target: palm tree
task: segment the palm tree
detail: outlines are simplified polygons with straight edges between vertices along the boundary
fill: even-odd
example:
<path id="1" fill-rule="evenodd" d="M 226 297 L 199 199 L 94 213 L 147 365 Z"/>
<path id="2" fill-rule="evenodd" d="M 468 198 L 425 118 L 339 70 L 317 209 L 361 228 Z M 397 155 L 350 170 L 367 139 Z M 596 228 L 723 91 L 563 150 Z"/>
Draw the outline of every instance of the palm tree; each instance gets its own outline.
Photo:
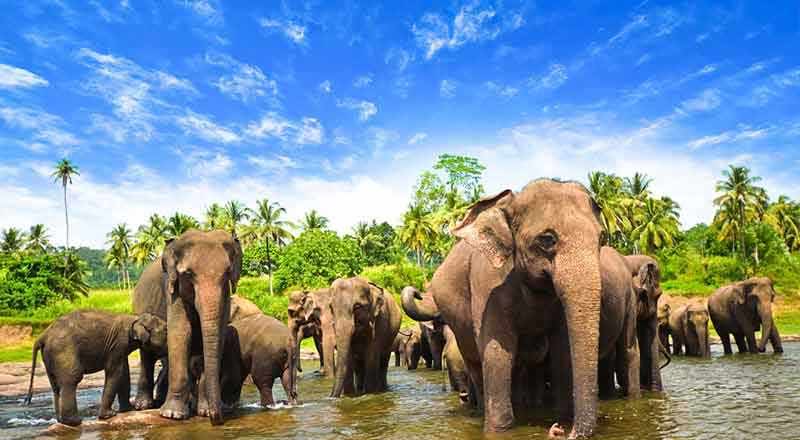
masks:
<path id="1" fill-rule="evenodd" d="M 305 214 L 303 219 L 301 222 L 301 228 L 305 231 L 317 229 L 327 229 L 330 220 L 326 217 L 319 214 L 317 210 L 313 209 Z"/>
<path id="2" fill-rule="evenodd" d="M 718 209 L 714 222 L 721 226 L 720 239 L 731 239 L 733 247 L 738 240 L 743 260 L 746 260 L 745 237 L 744 231 L 750 222 L 761 217 L 765 210 L 767 202 L 766 190 L 754 184 L 762 179 L 757 176 L 751 176 L 748 167 L 730 165 L 728 169 L 723 171 L 724 180 L 717 181 L 716 191 L 722 194 L 713 200 Z"/>
<path id="3" fill-rule="evenodd" d="M 130 289 L 130 278 L 128 268 L 128 264 L 131 257 L 131 245 L 132 233 L 125 223 L 121 223 L 114 228 L 107 235 L 108 240 L 107 243 L 110 247 L 106 255 L 106 262 L 109 266 L 109 269 L 116 268 L 120 270 L 120 281 L 124 288 Z"/>
<path id="4" fill-rule="evenodd" d="M 240 202 L 235 200 L 231 200 L 223 207 L 223 214 L 224 224 L 232 234 L 236 234 L 236 230 L 237 226 L 247 219 L 249 215 L 246 207 Z"/>
<path id="5" fill-rule="evenodd" d="M 382 244 L 378 235 L 374 233 L 372 228 L 368 222 L 359 222 L 353 229 L 352 237 L 365 256 L 368 254 L 369 249 L 377 247 L 382 247 Z M 375 225 L 375 221 L 373 219 L 373 226 Z"/>
<path id="6" fill-rule="evenodd" d="M 140 226 L 137 232 L 136 243 L 132 249 L 133 260 L 140 265 L 145 265 L 154 260 L 163 251 L 164 245 L 167 239 L 167 224 L 165 218 L 157 214 L 153 214 L 149 220 L 149 224 Z"/>
<path id="7" fill-rule="evenodd" d="M 408 210 L 403 216 L 403 223 L 400 228 L 398 235 L 401 242 L 416 253 L 418 266 L 422 266 L 423 260 L 423 253 L 431 244 L 435 242 L 436 234 L 435 226 L 430 215 L 420 204 L 410 206 Z"/>
<path id="8" fill-rule="evenodd" d="M 9 228 L 2 231 L 2 240 L 0 243 L 0 250 L 4 253 L 15 253 L 21 250 L 25 241 L 24 233 L 20 230 L 16 228 Z"/>
<path id="9" fill-rule="evenodd" d="M 647 198 L 643 202 L 643 209 L 637 215 L 636 222 L 638 225 L 632 232 L 632 237 L 638 248 L 646 251 L 646 253 L 651 254 L 657 249 L 667 246 L 671 246 L 674 242 L 674 238 L 678 235 L 680 226 L 678 211 L 679 207 L 675 202 L 668 198 L 657 199 Z"/>
<path id="10" fill-rule="evenodd" d="M 267 267 L 269 278 L 270 295 L 273 295 L 272 263 L 270 249 L 270 242 L 274 242 L 277 246 L 284 246 L 287 240 L 294 238 L 287 228 L 293 228 L 294 226 L 291 222 L 281 219 L 281 216 L 287 212 L 278 202 L 271 202 L 267 199 L 257 201 L 257 210 L 250 210 L 251 226 L 251 232 L 255 239 L 262 240 L 266 243 Z"/>
<path id="11" fill-rule="evenodd" d="M 68 159 L 64 158 L 56 164 L 55 170 L 51 175 L 56 183 L 60 182 L 63 188 L 63 194 L 65 214 L 66 234 L 66 239 L 65 248 L 69 251 L 69 221 L 68 214 L 67 191 L 67 185 L 72 183 L 72 177 L 80 175 L 78 167 L 72 164 Z"/>
<path id="12" fill-rule="evenodd" d="M 784 240 L 787 246 L 790 250 L 794 250 L 800 247 L 800 242 L 797 240 L 800 239 L 800 204 L 794 203 L 786 195 L 781 195 L 776 202 L 772 203 L 768 208 L 764 216 L 764 221 L 775 229 L 775 230 Z"/>
<path id="13" fill-rule="evenodd" d="M 191 216 L 177 212 L 167 220 L 166 230 L 168 234 L 169 238 L 178 238 L 185 232 L 191 229 L 198 229 L 200 226 L 199 222 Z"/>
<path id="14" fill-rule="evenodd" d="M 217 203 L 214 203 L 208 207 L 205 213 L 205 228 L 209 230 L 213 230 L 221 228 L 224 226 L 224 212 L 221 206 Z"/>
<path id="15" fill-rule="evenodd" d="M 47 233 L 46 227 L 42 224 L 37 224 L 32 226 L 27 237 L 26 249 L 30 251 L 41 253 L 45 252 L 50 247 L 49 236 Z"/>
<path id="16" fill-rule="evenodd" d="M 623 191 L 623 182 L 619 177 L 596 171 L 589 173 L 588 177 L 590 193 L 600 209 L 601 216 L 601 220 L 605 229 L 612 238 L 619 236 L 632 229 L 632 224 L 628 214 L 631 210 L 626 204 L 625 195 Z"/>
<path id="17" fill-rule="evenodd" d="M 624 190 L 630 197 L 641 200 L 649 197 L 650 195 L 649 187 L 653 179 L 649 178 L 647 175 L 636 172 L 632 178 L 625 177 L 623 186 Z"/>

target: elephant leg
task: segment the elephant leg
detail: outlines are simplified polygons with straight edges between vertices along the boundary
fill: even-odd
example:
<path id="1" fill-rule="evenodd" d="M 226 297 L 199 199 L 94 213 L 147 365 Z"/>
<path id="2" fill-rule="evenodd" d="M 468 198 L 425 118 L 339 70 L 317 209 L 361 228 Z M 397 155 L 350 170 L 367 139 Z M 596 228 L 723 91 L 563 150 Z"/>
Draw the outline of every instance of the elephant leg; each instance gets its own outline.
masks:
<path id="1" fill-rule="evenodd" d="M 57 419 L 60 423 L 71 426 L 77 426 L 81 424 L 81 419 L 78 413 L 76 390 L 80 379 L 76 381 L 72 380 L 68 382 L 61 382 L 60 387 L 59 409 L 57 412 Z"/>
<path id="2" fill-rule="evenodd" d="M 610 353 L 606 358 L 599 361 L 598 372 L 599 398 L 604 399 L 608 399 L 612 397 L 615 391 L 614 374 L 615 357 L 615 353 Z"/>
<path id="3" fill-rule="evenodd" d="M 140 369 L 137 386 L 137 394 L 135 398 L 135 406 L 137 410 L 143 410 L 155 407 L 155 402 L 153 397 L 154 385 L 154 374 L 155 364 L 157 360 L 154 354 L 145 350 L 140 350 Z"/>
<path id="4" fill-rule="evenodd" d="M 322 342 L 322 337 L 318 332 L 313 335 L 314 342 L 319 358 L 320 365 L 319 369 L 320 373 L 324 375 L 325 373 L 325 369 L 324 354 Z"/>
<path id="5" fill-rule="evenodd" d="M 127 357 L 122 363 L 122 371 L 120 374 L 119 383 L 117 387 L 118 391 L 117 396 L 119 407 L 119 412 L 127 412 L 134 409 L 130 402 L 130 372 Z"/>
<path id="6" fill-rule="evenodd" d="M 746 335 L 746 340 L 748 348 L 748 351 L 753 354 L 755 354 L 759 353 L 755 336 L 755 332 L 748 332 Z"/>
<path id="7" fill-rule="evenodd" d="M 401 366 L 400 355 L 400 351 L 398 350 L 394 352 L 395 366 L 395 367 L 399 367 Z"/>
<path id="8" fill-rule="evenodd" d="M 630 334 L 626 341 L 625 337 L 618 342 L 617 357 L 617 376 L 624 394 L 629 398 L 639 398 L 641 394 L 640 371 L 641 367 L 640 363 L 641 357 L 638 342 L 638 340 Z"/>
<path id="9" fill-rule="evenodd" d="M 782 343 L 780 335 L 776 325 L 773 325 L 771 333 L 769 337 L 770 342 L 773 348 L 774 353 L 783 353 Z"/>
<path id="10" fill-rule="evenodd" d="M 511 329 L 507 318 L 508 314 L 503 313 L 499 310 L 487 310 L 483 317 L 482 329 L 480 322 L 476 328 L 481 328 L 478 345 L 483 361 L 484 409 L 484 432 L 501 432 L 509 430 L 513 426 L 514 416 L 511 399 L 512 377 L 518 343 L 517 334 Z"/>
<path id="11" fill-rule="evenodd" d="M 56 378 L 52 374 L 48 372 L 48 377 L 51 387 L 53 394 L 53 398 L 54 412 L 60 421 L 60 385 Z"/>
<path id="12" fill-rule="evenodd" d="M 155 396 L 154 407 L 160 407 L 165 402 L 168 389 L 168 375 L 169 370 L 168 361 L 166 357 L 160 360 L 161 366 L 159 373 L 155 382 Z"/>
<path id="13" fill-rule="evenodd" d="M 387 381 L 388 369 L 390 361 L 391 353 L 385 353 L 383 357 L 381 364 L 381 370 L 379 374 L 380 386 L 380 391 L 384 391 L 388 390 L 388 383 Z"/>
<path id="14" fill-rule="evenodd" d="M 480 362 L 473 362 L 465 359 L 465 365 L 470 382 L 470 389 L 469 402 L 471 407 L 483 409 L 484 398 L 483 397 L 483 392 L 482 367 Z"/>
<path id="15" fill-rule="evenodd" d="M 682 355 L 683 351 L 683 341 L 684 343 L 682 336 L 679 335 L 675 333 L 673 333 L 673 354 L 676 355 Z"/>
<path id="16" fill-rule="evenodd" d="M 361 394 L 365 392 L 366 377 L 367 373 L 366 368 L 366 360 L 361 356 L 354 356 L 354 365 L 353 372 L 354 370 L 355 387 L 354 394 Z"/>
<path id="17" fill-rule="evenodd" d="M 732 350 L 730 338 L 730 334 L 728 333 L 719 333 L 720 338 L 723 346 L 724 352 L 724 354 L 728 355 L 732 355 Z"/>
<path id="18" fill-rule="evenodd" d="M 562 319 L 554 336 L 551 340 L 550 367 L 551 378 L 550 379 L 552 392 L 554 396 L 556 409 L 558 413 L 559 421 L 563 423 L 570 423 L 573 417 L 574 411 L 572 396 L 571 356 L 569 342 L 566 325 Z"/>
<path id="19" fill-rule="evenodd" d="M 114 416 L 116 413 L 112 407 L 114 399 L 117 397 L 119 391 L 118 388 L 120 384 L 122 372 L 123 368 L 119 365 L 108 365 L 105 370 L 105 377 L 100 406 L 98 413 L 98 419 L 104 420 Z"/>
<path id="20" fill-rule="evenodd" d="M 254 372 L 252 375 L 253 381 L 260 393 L 261 407 L 275 406 L 272 388 L 273 388 L 275 378 L 272 375 L 261 372 Z"/>
<path id="21" fill-rule="evenodd" d="M 296 389 L 292 389 L 292 375 L 289 369 L 285 369 L 281 376 L 281 384 L 287 397 L 288 403 L 291 405 L 297 405 L 297 398 Z"/>
<path id="22" fill-rule="evenodd" d="M 738 349 L 738 353 L 744 353 L 748 352 L 747 343 L 746 343 L 744 335 L 740 333 L 734 333 L 733 335 Z"/>
<path id="23" fill-rule="evenodd" d="M 533 367 L 533 381 L 532 403 L 534 407 L 540 407 L 544 405 L 545 385 L 546 381 L 545 372 L 545 364 L 540 364 Z"/>
<path id="24" fill-rule="evenodd" d="M 190 416 L 189 399 L 189 368 L 192 328 L 189 318 L 187 306 L 181 298 L 173 298 L 168 307 L 168 330 L 167 337 L 168 341 L 169 383 L 167 398 L 160 410 L 161 417 L 173 419 L 185 419 Z"/>

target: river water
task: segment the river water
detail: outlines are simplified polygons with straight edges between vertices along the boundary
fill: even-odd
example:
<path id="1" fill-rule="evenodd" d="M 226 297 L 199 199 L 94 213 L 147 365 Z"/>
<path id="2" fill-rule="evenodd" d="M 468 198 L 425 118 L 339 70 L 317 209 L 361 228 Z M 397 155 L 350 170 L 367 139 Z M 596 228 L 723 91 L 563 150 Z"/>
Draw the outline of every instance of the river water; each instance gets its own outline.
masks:
<path id="1" fill-rule="evenodd" d="M 712 360 L 677 358 L 663 372 L 667 393 L 645 393 L 645 398 L 636 401 L 616 400 L 601 402 L 597 440 L 641 439 L 800 439 L 800 343 L 786 343 L 784 355 L 738 355 L 722 357 L 721 346 L 712 346 Z M 314 374 L 316 362 L 304 362 L 305 372 L 299 386 L 300 398 L 304 403 L 296 407 L 263 410 L 258 407 L 258 394 L 253 386 L 247 386 L 243 394 L 243 406 L 227 419 L 223 427 L 211 427 L 207 420 L 126 430 L 112 429 L 68 435 L 67 438 L 108 439 L 151 439 L 156 440 L 226 438 L 266 439 L 331 439 L 335 438 L 370 439 L 483 439 L 481 415 L 461 406 L 455 394 L 442 392 L 444 373 L 423 369 L 411 371 L 391 366 L 389 374 L 390 391 L 382 394 L 335 400 L 327 398 L 333 383 Z M 0 399 L 0 438 L 34 438 L 53 422 L 51 396 L 47 393 L 35 396 L 32 407 L 22 407 L 20 398 Z M 545 439 L 547 429 L 555 418 L 548 410 L 518 417 L 517 426 L 502 439 Z M 85 420 L 92 418 L 101 394 L 98 388 L 79 392 L 79 404 Z M 280 385 L 276 380 L 275 399 L 284 398 Z"/>

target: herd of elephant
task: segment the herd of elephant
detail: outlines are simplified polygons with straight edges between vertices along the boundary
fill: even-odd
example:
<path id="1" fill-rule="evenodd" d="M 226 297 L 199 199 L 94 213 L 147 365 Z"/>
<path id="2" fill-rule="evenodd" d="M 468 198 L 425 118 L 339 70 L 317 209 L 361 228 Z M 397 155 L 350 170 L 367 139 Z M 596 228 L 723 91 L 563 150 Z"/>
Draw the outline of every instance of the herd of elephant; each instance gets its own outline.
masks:
<path id="1" fill-rule="evenodd" d="M 540 178 L 517 192 L 507 190 L 474 203 L 451 232 L 458 240 L 422 292 L 410 286 L 403 290 L 400 301 L 404 312 L 421 326 L 401 330 L 401 311 L 391 294 L 359 277 L 335 280 L 328 289 L 290 293 L 287 324 L 265 315 L 255 305 L 235 295 L 242 264 L 242 247 L 231 233 L 190 231 L 167 244 L 163 254 L 145 270 L 133 294 L 133 316 L 79 311 L 61 318 L 42 334 L 34 347 L 33 366 L 40 349 L 53 391 L 57 419 L 62 423 L 79 424 L 74 390 L 84 374 L 105 369 L 106 377 L 99 417 L 111 417 L 113 400 L 118 397 L 120 410 L 158 408 L 162 417 L 182 420 L 195 414 L 211 418 L 212 425 L 222 423 L 224 411 L 237 404 L 245 377 L 252 376 L 265 406 L 273 403 L 272 383 L 280 378 L 288 399 L 295 402 L 301 340 L 313 336 L 323 374 L 334 379 L 330 397 L 385 391 L 390 354 L 413 370 L 422 358 L 430 368 L 447 368 L 451 386 L 464 403 L 482 410 L 487 433 L 511 429 L 515 411 L 545 405 L 555 407 L 560 423 L 572 423 L 570 438 L 591 436 L 596 428 L 598 400 L 620 394 L 635 399 L 645 390 L 662 392 L 661 359 L 669 360 L 667 336 L 672 335 L 674 352 L 709 356 L 707 325 L 709 315 L 729 354 L 731 333 L 740 351 L 762 352 L 768 340 L 781 352 L 780 337 L 770 314 L 775 293 L 769 279 L 755 278 L 721 288 L 704 304 L 661 295 L 659 266 L 653 258 L 641 255 L 623 256 L 606 244 L 599 208 L 581 184 Z M 131 406 L 127 354 L 140 348 L 141 364 L 137 394 Z M 163 366 L 156 380 L 154 366 L 160 358 Z M 761 340 L 756 344 L 755 331 L 763 329 Z"/>

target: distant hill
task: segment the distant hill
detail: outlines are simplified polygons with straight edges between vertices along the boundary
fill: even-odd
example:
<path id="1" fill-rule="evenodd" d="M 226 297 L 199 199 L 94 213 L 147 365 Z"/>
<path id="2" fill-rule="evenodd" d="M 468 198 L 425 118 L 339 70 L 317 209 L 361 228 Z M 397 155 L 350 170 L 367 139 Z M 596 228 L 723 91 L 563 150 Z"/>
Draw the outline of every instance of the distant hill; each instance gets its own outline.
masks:
<path id="1" fill-rule="evenodd" d="M 119 285 L 120 275 L 118 271 L 108 269 L 104 261 L 106 251 L 84 247 L 80 247 L 75 250 L 79 257 L 87 262 L 90 273 L 86 283 L 93 288 L 104 287 L 116 287 Z M 133 265 L 129 270 L 131 282 L 135 284 L 141 274 L 143 269 Z"/>

